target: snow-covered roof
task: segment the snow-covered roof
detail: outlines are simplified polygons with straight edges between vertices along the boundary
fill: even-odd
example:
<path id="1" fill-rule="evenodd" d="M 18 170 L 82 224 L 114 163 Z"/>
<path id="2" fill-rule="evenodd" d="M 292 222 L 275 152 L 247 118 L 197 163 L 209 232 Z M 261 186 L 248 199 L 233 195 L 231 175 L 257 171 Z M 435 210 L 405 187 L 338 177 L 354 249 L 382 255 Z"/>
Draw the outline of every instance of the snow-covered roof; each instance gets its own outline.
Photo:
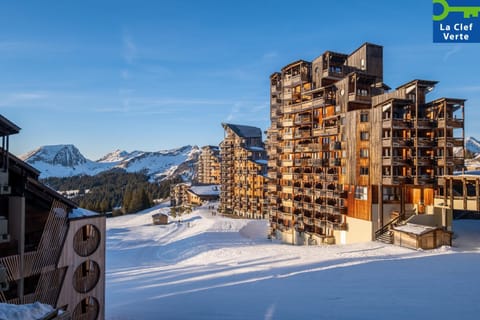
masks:
<path id="1" fill-rule="evenodd" d="M 262 165 L 267 165 L 268 161 L 264 159 L 261 159 L 253 161 L 255 162 Z"/>
<path id="2" fill-rule="evenodd" d="M 69 214 L 69 218 L 74 218 L 91 217 L 100 215 L 99 213 L 82 208 L 76 208 Z"/>
<path id="3" fill-rule="evenodd" d="M 49 305 L 36 302 L 35 303 L 19 305 L 13 304 L 0 303 L 0 319 L 4 319 L 15 320 L 15 319 L 22 320 L 28 320 L 41 319 L 54 311 L 53 307 Z"/>
<path id="4" fill-rule="evenodd" d="M 241 125 L 232 124 L 224 123 L 223 125 L 224 127 L 228 127 L 238 135 L 238 136 L 246 138 L 260 137 L 262 136 L 262 132 L 260 128 L 251 126 Z"/>
<path id="5" fill-rule="evenodd" d="M 203 196 L 212 195 L 219 195 L 220 193 L 220 186 L 218 185 L 206 185 L 202 186 L 192 186 L 189 190 L 197 195 L 205 195 Z"/>
<path id="6" fill-rule="evenodd" d="M 408 223 L 407 224 L 399 226 L 394 227 L 393 229 L 395 230 L 417 235 L 421 235 L 427 232 L 437 229 L 436 227 L 427 226 L 423 225 Z"/>
<path id="7" fill-rule="evenodd" d="M 258 146 L 250 146 L 246 148 L 248 149 L 246 150 L 255 151 L 265 151 L 265 148 Z"/>

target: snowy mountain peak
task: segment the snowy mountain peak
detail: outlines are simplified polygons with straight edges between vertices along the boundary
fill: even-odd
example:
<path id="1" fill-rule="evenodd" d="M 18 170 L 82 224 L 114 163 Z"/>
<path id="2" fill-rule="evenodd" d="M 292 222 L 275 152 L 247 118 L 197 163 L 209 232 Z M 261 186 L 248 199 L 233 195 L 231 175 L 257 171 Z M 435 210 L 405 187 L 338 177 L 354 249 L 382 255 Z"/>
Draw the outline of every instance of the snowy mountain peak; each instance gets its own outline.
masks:
<path id="1" fill-rule="evenodd" d="M 103 157 L 96 161 L 99 162 L 108 163 L 115 162 L 119 162 L 123 160 L 128 157 L 129 153 L 126 151 L 117 149 L 117 150 L 114 151 L 109 153 Z"/>
<path id="2" fill-rule="evenodd" d="M 74 145 L 69 144 L 67 145 L 53 145 L 43 146 L 27 154 L 20 157 L 23 160 L 29 163 L 42 162 L 47 163 L 52 165 L 56 165 L 66 167 L 73 167 L 84 164 L 88 161 L 87 160 Z"/>
<path id="3" fill-rule="evenodd" d="M 465 139 L 465 145 L 466 149 L 476 154 L 479 153 L 480 153 L 480 141 L 479 141 L 473 137 L 469 137 Z"/>
<path id="4" fill-rule="evenodd" d="M 198 158 L 200 149 L 196 146 L 184 146 L 179 148 L 154 152 L 135 151 L 131 152 L 120 150 L 116 150 L 108 154 L 96 161 L 92 161 L 85 158 L 75 146 L 71 145 L 56 145 L 54 146 L 44 146 L 37 149 L 22 156 L 21 159 L 27 162 L 41 172 L 40 178 L 57 177 L 66 177 L 78 175 L 94 175 L 115 168 L 121 168 L 129 172 L 145 172 L 149 175 L 151 179 L 160 180 L 176 176 L 181 176 L 188 181 L 193 175 L 193 169 Z"/>

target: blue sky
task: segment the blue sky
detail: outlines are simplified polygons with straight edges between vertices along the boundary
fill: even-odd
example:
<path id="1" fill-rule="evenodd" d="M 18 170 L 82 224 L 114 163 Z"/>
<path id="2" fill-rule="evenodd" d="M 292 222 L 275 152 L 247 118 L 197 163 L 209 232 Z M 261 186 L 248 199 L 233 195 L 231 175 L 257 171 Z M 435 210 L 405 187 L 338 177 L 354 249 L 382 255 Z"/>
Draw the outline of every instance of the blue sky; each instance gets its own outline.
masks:
<path id="1" fill-rule="evenodd" d="M 440 82 L 428 98 L 432 99 L 442 96 L 468 99 L 466 106 L 466 135 L 480 136 L 479 116 L 480 94 L 479 60 L 480 44 L 432 44 L 432 4 L 431 0 L 373 1 L 260 1 L 204 1 L 198 0 L 166 1 L 0 1 L 0 112 L 23 129 L 19 134 L 11 138 L 11 152 L 21 154 L 47 144 L 75 144 L 85 156 L 94 160 L 115 149 L 155 151 L 190 144 L 202 145 L 219 143 L 223 137 L 222 122 L 252 125 L 265 129 L 269 126 L 269 75 L 291 62 L 300 59 L 311 60 L 327 50 L 349 53 L 366 41 L 384 46 L 384 81 L 393 88 L 415 78 L 436 80 Z"/>

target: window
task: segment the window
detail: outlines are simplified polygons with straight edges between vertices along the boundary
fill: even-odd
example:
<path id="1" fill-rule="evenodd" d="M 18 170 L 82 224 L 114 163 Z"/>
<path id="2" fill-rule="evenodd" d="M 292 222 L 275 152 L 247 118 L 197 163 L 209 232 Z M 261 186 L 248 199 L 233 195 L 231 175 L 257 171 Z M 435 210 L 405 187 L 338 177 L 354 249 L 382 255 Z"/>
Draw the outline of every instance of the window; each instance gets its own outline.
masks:
<path id="1" fill-rule="evenodd" d="M 363 149 L 360 149 L 360 157 L 363 158 L 368 158 L 369 154 L 369 150 L 365 148 L 361 148 Z"/>
<path id="2" fill-rule="evenodd" d="M 360 118 L 360 122 L 368 122 L 369 120 L 369 114 L 367 113 L 361 113 Z"/>
<path id="3" fill-rule="evenodd" d="M 383 190 L 383 200 L 386 201 L 400 201 L 400 192 L 401 192 L 400 188 L 394 187 L 384 187 Z"/>
<path id="4" fill-rule="evenodd" d="M 369 132 L 367 131 L 361 131 L 360 134 L 360 139 L 364 141 L 367 140 L 369 140 Z"/>
<path id="5" fill-rule="evenodd" d="M 368 191 L 367 187 L 357 186 L 355 189 L 355 199 L 364 200 L 368 200 Z"/>
<path id="6" fill-rule="evenodd" d="M 360 175 L 368 175 L 369 168 L 367 167 L 360 167 Z"/>

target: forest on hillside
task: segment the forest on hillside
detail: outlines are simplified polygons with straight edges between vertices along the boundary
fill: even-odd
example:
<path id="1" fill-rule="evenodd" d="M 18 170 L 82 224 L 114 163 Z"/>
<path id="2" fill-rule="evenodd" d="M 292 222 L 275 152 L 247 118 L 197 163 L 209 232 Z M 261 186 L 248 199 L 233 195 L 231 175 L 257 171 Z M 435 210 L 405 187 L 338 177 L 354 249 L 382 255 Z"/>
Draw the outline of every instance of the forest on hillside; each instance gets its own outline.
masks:
<path id="1" fill-rule="evenodd" d="M 113 169 L 94 176 L 89 176 L 85 175 L 61 178 L 49 178 L 42 180 L 45 184 L 58 191 L 78 190 L 78 194 L 72 198 L 80 207 L 101 213 L 112 212 L 116 215 L 121 214 L 133 213 L 153 206 L 153 199 L 163 199 L 169 197 L 170 186 L 183 181 L 180 177 L 169 180 L 164 180 L 160 182 L 150 182 L 148 177 L 144 172 L 133 173 L 129 173 L 122 169 Z"/>

